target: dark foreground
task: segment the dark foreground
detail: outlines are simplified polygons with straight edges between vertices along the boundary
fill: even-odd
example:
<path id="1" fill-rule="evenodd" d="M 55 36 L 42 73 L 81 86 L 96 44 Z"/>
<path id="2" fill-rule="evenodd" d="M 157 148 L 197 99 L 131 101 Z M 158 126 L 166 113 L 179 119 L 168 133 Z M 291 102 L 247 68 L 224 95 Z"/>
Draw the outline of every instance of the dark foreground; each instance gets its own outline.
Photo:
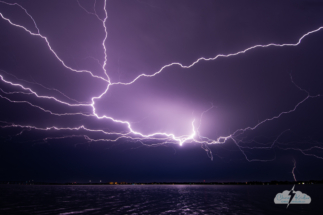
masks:
<path id="1" fill-rule="evenodd" d="M 282 205 L 274 204 L 274 199 L 277 193 L 283 192 L 285 190 L 291 190 L 292 185 L 272 185 L 264 186 L 258 185 L 250 186 L 228 185 L 128 185 L 106 186 L 55 186 L 41 185 L 37 186 L 29 185 L 0 185 L 0 214 L 113 214 L 240 214 L 306 214 L 310 215 L 315 214 L 323 214 L 323 204 L 322 185 L 296 185 L 295 189 L 310 196 L 312 200 L 310 204 L 299 205 L 293 204 L 286 208 L 287 205 Z"/>

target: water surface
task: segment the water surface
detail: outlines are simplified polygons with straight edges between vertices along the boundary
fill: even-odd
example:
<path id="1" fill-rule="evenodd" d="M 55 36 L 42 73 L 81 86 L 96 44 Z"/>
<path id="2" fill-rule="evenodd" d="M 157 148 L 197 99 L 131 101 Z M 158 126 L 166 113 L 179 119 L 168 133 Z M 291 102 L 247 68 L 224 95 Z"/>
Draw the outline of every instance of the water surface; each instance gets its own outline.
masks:
<path id="1" fill-rule="evenodd" d="M 238 185 L 130 185 L 98 186 L 92 185 L 77 186 L 79 185 L 67 186 L 27 185 L 0 185 L 0 214 L 112 214 L 235 214 L 239 215 L 248 214 L 309 214 L 323 214 L 323 198 L 322 191 L 323 186 L 319 185 L 296 185 L 295 189 L 307 194 L 313 199 L 310 205 L 290 205 L 287 209 L 285 205 L 278 205 L 274 204 L 274 199 L 277 193 L 282 191 L 291 189 L 292 185 L 248 185 L 244 186 Z"/>

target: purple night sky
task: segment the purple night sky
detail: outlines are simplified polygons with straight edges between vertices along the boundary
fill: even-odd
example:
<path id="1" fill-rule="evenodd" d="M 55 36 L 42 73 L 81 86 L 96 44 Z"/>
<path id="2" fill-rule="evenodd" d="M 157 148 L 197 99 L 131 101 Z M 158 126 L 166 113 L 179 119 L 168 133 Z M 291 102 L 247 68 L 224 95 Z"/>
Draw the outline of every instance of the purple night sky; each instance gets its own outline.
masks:
<path id="1" fill-rule="evenodd" d="M 260 1 L 162 0 L 55 0 L 50 1 L 32 0 L 0 0 L 0 180 L 79 181 L 238 181 L 301 180 L 322 179 L 323 149 L 322 121 L 323 95 L 322 75 L 323 63 L 323 1 L 313 0 Z"/>

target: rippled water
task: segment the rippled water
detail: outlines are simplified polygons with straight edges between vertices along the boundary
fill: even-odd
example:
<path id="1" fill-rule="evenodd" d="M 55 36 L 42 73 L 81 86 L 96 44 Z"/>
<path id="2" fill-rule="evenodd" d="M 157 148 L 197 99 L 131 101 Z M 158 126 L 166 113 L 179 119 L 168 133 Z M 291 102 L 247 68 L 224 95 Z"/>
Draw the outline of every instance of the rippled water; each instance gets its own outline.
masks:
<path id="1" fill-rule="evenodd" d="M 299 190 L 309 195 L 312 199 L 312 203 L 308 205 L 290 205 L 287 209 L 285 205 L 278 205 L 274 204 L 274 198 L 279 191 L 290 190 L 293 186 L 286 186 L 276 185 L 266 186 L 255 185 L 251 186 L 225 185 L 127 185 L 105 186 L 55 186 L 11 185 L 0 185 L 0 214 L 112 214 L 240 214 L 323 214 L 323 195 L 321 194 L 323 190 L 321 185 L 296 185 L 294 190 Z"/>

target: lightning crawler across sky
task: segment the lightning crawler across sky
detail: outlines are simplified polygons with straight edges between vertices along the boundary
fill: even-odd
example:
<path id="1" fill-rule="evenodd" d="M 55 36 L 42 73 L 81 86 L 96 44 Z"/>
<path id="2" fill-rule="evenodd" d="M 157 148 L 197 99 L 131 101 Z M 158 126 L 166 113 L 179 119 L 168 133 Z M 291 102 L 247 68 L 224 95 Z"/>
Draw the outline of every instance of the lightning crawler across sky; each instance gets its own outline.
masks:
<path id="1" fill-rule="evenodd" d="M 154 73 L 150 75 L 146 74 L 141 74 L 134 79 L 133 81 L 126 83 L 118 82 L 110 84 L 112 85 L 116 85 L 120 84 L 125 85 L 129 85 L 133 83 L 141 77 L 151 77 L 155 76 L 160 73 L 165 69 L 172 66 L 177 65 L 183 68 L 187 69 L 192 67 L 201 61 L 210 61 L 215 60 L 221 57 L 230 57 L 246 53 L 246 52 L 256 48 L 265 48 L 273 46 L 276 47 L 294 46 L 298 46 L 305 37 L 316 32 L 320 31 L 323 27 L 320 27 L 316 29 L 305 34 L 299 39 L 297 43 L 291 44 L 276 44 L 272 43 L 265 45 L 255 45 L 251 47 L 244 49 L 244 50 L 229 54 L 219 54 L 214 57 L 210 58 L 205 58 L 203 57 L 199 58 L 195 61 L 189 65 L 183 65 L 180 63 L 176 62 L 168 64 L 162 67 L 161 69 Z"/>
<path id="2" fill-rule="evenodd" d="M 114 118 L 108 115 L 101 115 L 97 113 L 96 102 L 108 93 L 109 89 L 118 85 L 124 85 L 125 87 L 134 83 L 139 79 L 144 77 L 148 78 L 157 76 L 167 68 L 174 66 L 178 66 L 184 69 L 190 68 L 203 61 L 214 61 L 220 58 L 228 58 L 244 54 L 251 50 L 257 49 L 264 52 L 265 48 L 272 47 L 282 48 L 299 46 L 304 38 L 309 36 L 322 30 L 323 26 L 305 33 L 298 39 L 296 43 L 287 43 L 281 44 L 271 43 L 263 45 L 255 45 L 240 51 L 228 54 L 220 54 L 210 58 L 200 57 L 188 66 L 178 62 L 174 62 L 163 66 L 157 71 L 150 74 L 141 74 L 136 77 L 130 82 L 112 82 L 106 69 L 108 57 L 106 43 L 108 38 L 107 21 L 108 17 L 107 8 L 107 1 L 104 0 L 103 10 L 104 12 L 104 17 L 100 17 L 96 10 L 96 1 L 94 1 L 93 8 L 93 12 L 87 9 L 77 0 L 78 6 L 89 15 L 95 16 L 102 25 L 104 32 L 104 36 L 100 42 L 102 46 L 103 62 L 98 61 L 103 71 L 102 76 L 95 75 L 92 71 L 75 69 L 65 63 L 58 53 L 54 51 L 49 39 L 41 33 L 34 18 L 24 7 L 17 3 L 8 3 L 0 0 L 0 4 L 4 4 L 14 7 L 19 7 L 24 14 L 33 22 L 36 32 L 11 20 L 0 12 L 1 17 L 7 24 L 22 30 L 20 35 L 37 37 L 45 42 L 49 50 L 64 68 L 72 72 L 89 74 L 89 77 L 97 79 L 106 84 L 105 90 L 98 95 L 92 95 L 90 102 L 79 102 L 56 89 L 47 88 L 40 84 L 35 82 L 29 82 L 15 77 L 17 81 L 21 81 L 27 84 L 36 84 L 48 90 L 54 90 L 65 97 L 68 101 L 54 97 L 55 96 L 42 95 L 31 88 L 20 83 L 16 83 L 7 78 L 4 74 L 11 75 L 10 71 L 1 71 L 0 79 L 2 83 L 20 91 L 8 91 L 1 89 L 0 97 L 4 100 L 17 104 L 27 104 L 48 114 L 57 116 L 66 117 L 77 115 L 95 119 L 104 120 L 108 123 L 116 123 L 124 126 L 124 131 L 120 132 L 109 132 L 104 129 L 94 129 L 88 128 L 84 125 L 72 127 L 60 127 L 55 125 L 47 127 L 39 127 L 29 124 L 23 125 L 10 122 L 2 121 L 1 129 L 18 128 L 22 129 L 17 135 L 33 130 L 46 131 L 53 130 L 77 132 L 84 132 L 87 134 L 78 134 L 66 135 L 59 137 L 47 137 L 41 140 L 46 142 L 50 139 L 57 139 L 81 137 L 90 142 L 106 141 L 111 142 L 115 142 L 121 139 L 126 139 L 133 142 L 139 142 L 144 145 L 151 146 L 156 146 L 168 144 L 177 144 L 182 145 L 190 143 L 198 143 L 207 153 L 212 160 L 213 158 L 209 145 L 226 143 L 228 140 L 232 140 L 248 161 L 270 161 L 276 158 L 266 160 L 262 159 L 250 159 L 245 152 L 246 149 L 256 150 L 259 149 L 265 149 L 280 148 L 278 140 L 290 130 L 285 130 L 280 135 L 276 136 L 272 142 L 265 146 L 259 147 L 242 145 L 245 143 L 243 136 L 246 132 L 255 130 L 264 124 L 296 111 L 298 107 L 308 100 L 314 98 L 320 97 L 320 94 L 312 95 L 307 91 L 298 86 L 293 80 L 292 76 L 290 76 L 292 82 L 298 89 L 307 94 L 304 98 L 294 105 L 291 109 L 282 111 L 278 114 L 245 128 L 238 129 L 229 135 L 225 136 L 221 136 L 216 139 L 212 139 L 202 136 L 200 130 L 203 120 L 203 116 L 214 107 L 212 103 L 210 108 L 201 113 L 199 118 L 192 117 L 190 128 L 186 135 L 177 136 L 173 133 L 157 132 L 145 134 L 135 130 L 130 122 Z M 54 102 L 60 105 L 72 108 L 82 108 L 82 111 L 58 113 L 34 104 L 30 100 L 31 97 L 43 101 Z M 307 155 L 305 151 L 314 149 L 320 146 L 315 146 L 307 149 L 293 148 L 281 148 L 284 150 L 298 150 Z M 98 133 L 108 136 L 105 138 L 90 138 L 88 133 Z M 20 100 L 9 97 L 18 94 L 25 96 L 26 100 Z M 296 182 L 294 173 L 295 165 L 292 172 Z M 150 141 L 156 144 L 146 144 Z M 316 155 L 312 155 L 322 159 L 323 158 Z"/>

